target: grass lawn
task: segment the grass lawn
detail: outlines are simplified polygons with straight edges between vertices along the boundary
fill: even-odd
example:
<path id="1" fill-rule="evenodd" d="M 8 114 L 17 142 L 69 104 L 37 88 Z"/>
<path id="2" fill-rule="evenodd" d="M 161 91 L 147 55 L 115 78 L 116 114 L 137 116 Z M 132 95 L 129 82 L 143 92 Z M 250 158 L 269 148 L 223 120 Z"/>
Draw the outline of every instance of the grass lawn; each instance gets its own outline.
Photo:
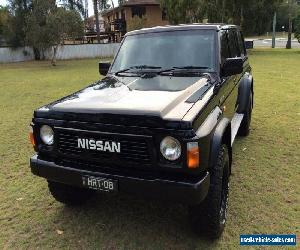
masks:
<path id="1" fill-rule="evenodd" d="M 262 49 L 249 52 L 255 79 L 255 107 L 251 135 L 245 139 L 238 139 L 234 146 L 234 161 L 231 181 L 230 202 L 227 227 L 220 241 L 211 242 L 196 236 L 190 230 L 187 218 L 187 210 L 184 206 L 155 201 L 149 202 L 125 195 L 109 196 L 100 194 L 87 204 L 79 208 L 68 208 L 55 201 L 49 194 L 46 181 L 31 174 L 29 167 L 29 158 L 33 153 L 28 137 L 28 128 L 34 109 L 40 106 L 81 88 L 98 78 L 97 59 L 59 62 L 57 67 L 51 67 L 49 62 L 32 62 L 9 64 L 0 64 L 0 217 L 0 249 L 11 249 L 48 249 L 52 248 L 89 249 L 101 248 L 112 249 L 223 249 L 239 247 L 239 234 L 270 233 L 300 233 L 300 117 L 300 50 L 280 50 Z"/>

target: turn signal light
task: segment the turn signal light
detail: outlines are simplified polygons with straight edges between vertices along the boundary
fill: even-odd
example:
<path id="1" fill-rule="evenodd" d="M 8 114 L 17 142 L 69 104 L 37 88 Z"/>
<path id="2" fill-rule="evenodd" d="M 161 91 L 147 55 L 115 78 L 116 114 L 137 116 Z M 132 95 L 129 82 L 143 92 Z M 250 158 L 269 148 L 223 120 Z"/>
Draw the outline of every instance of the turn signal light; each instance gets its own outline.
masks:
<path id="1" fill-rule="evenodd" d="M 30 141 L 34 148 L 36 146 L 35 137 L 34 139 L 33 130 L 31 126 L 30 128 L 29 137 Z"/>
<path id="2" fill-rule="evenodd" d="M 187 145 L 187 165 L 189 169 L 194 169 L 199 167 L 200 161 L 200 154 L 199 147 L 197 142 L 189 142 Z"/>

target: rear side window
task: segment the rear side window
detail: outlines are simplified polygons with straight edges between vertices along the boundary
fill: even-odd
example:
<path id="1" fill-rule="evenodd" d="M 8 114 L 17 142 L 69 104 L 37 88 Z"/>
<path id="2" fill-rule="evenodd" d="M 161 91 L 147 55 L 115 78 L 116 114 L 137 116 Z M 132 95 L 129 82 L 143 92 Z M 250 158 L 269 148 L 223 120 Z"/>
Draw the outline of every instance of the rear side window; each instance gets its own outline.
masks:
<path id="1" fill-rule="evenodd" d="M 236 30 L 232 29 L 228 31 L 228 38 L 229 42 L 230 54 L 232 58 L 236 57 L 240 57 L 241 55 L 240 49 L 238 44 L 238 40 Z"/>
<path id="2" fill-rule="evenodd" d="M 246 56 L 246 52 L 244 40 L 242 33 L 239 31 L 237 33 L 239 47 L 241 54 L 241 56 Z"/>
<path id="3" fill-rule="evenodd" d="M 221 64 L 223 64 L 227 58 L 230 58 L 230 53 L 229 48 L 227 35 L 227 31 L 222 31 L 220 40 L 221 46 Z"/>

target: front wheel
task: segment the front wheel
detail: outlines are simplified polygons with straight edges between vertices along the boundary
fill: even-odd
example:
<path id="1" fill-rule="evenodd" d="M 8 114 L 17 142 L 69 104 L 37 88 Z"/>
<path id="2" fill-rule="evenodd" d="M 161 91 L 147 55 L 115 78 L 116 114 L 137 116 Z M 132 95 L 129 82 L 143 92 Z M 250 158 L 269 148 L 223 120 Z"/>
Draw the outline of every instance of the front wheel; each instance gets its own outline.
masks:
<path id="1" fill-rule="evenodd" d="M 48 180 L 48 186 L 49 190 L 52 195 L 56 200 L 69 206 L 76 206 L 80 205 L 84 203 L 91 198 L 94 193 L 94 191 L 92 190 L 84 189 L 67 185 L 65 184 L 54 182 Z"/>
<path id="2" fill-rule="evenodd" d="M 229 186 L 229 160 L 228 149 L 226 145 L 222 145 L 217 157 L 217 162 L 215 166 L 211 169 L 210 176 L 210 186 L 208 194 L 204 201 L 198 205 L 189 207 L 189 214 L 192 226 L 195 232 L 201 234 L 206 234 L 210 238 L 219 238 L 221 235 L 224 229 L 226 221 L 228 204 Z"/>

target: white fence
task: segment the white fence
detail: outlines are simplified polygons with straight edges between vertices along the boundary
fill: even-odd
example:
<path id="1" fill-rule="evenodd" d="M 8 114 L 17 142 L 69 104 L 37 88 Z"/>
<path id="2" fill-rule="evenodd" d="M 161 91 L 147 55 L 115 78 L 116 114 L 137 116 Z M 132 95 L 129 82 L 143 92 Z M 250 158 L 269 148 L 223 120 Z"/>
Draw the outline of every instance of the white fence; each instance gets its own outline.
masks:
<path id="1" fill-rule="evenodd" d="M 27 47 L 15 49 L 12 49 L 8 47 L 2 47 L 4 48 L 0 48 L 0 63 L 7 63 L 16 62 L 33 60 L 34 58 L 33 50 L 31 48 Z"/>
<path id="2" fill-rule="evenodd" d="M 110 44 L 93 44 L 71 45 L 67 45 L 58 47 L 57 58 L 58 60 L 73 59 L 87 58 L 106 57 L 113 57 L 116 53 L 119 47 L 119 43 L 114 43 Z M 34 60 L 34 54 L 32 49 L 28 47 L 15 49 L 5 47 L 0 49 L 0 63 L 4 63 L 17 62 L 25 61 Z M 45 54 L 46 59 L 51 59 L 53 51 L 49 49 Z"/>

